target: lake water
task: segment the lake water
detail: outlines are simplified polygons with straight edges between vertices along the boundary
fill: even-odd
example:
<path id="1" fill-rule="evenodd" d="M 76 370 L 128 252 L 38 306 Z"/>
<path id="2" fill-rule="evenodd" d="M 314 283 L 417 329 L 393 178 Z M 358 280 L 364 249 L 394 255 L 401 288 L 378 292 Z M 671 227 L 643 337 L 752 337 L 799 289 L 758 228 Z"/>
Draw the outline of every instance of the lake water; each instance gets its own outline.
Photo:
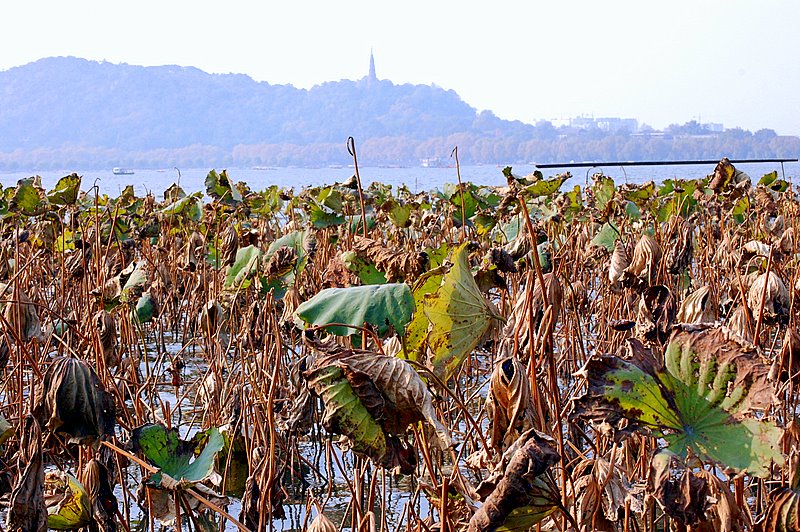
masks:
<path id="1" fill-rule="evenodd" d="M 134 169 L 135 175 L 113 175 L 111 169 L 104 171 L 83 171 L 75 170 L 52 171 L 0 172 L 0 183 L 5 187 L 15 185 L 18 180 L 33 175 L 41 175 L 44 187 L 49 189 L 62 177 L 75 171 L 83 176 L 82 189 L 86 190 L 96 182 L 101 192 L 116 197 L 127 184 L 133 184 L 137 195 L 143 195 L 152 190 L 159 200 L 164 190 L 179 178 L 176 169 Z M 304 187 L 341 182 L 353 176 L 354 168 L 305 168 L 291 167 L 262 169 L 248 168 L 228 168 L 228 175 L 235 182 L 244 181 L 254 190 L 260 190 L 273 184 L 298 190 Z M 570 170 L 574 176 L 563 188 L 583 183 L 599 170 L 614 178 L 618 182 L 642 183 L 651 180 L 659 182 L 669 178 L 700 178 L 714 172 L 714 165 L 687 165 L 680 166 L 624 167 L 617 166 L 565 169 L 547 169 L 543 171 L 546 177 Z M 456 168 L 393 167 L 365 167 L 360 169 L 363 187 L 374 181 L 394 185 L 406 184 L 413 192 L 430 190 L 457 181 Z M 506 181 L 502 173 L 503 166 L 484 165 L 461 167 L 461 179 L 481 185 L 504 185 Z M 180 184 L 188 193 L 205 190 L 204 180 L 210 168 L 181 169 Z M 781 174 L 782 170 L 780 163 L 736 164 L 756 181 L 764 174 L 776 170 Z M 783 170 L 787 179 L 800 175 L 800 162 L 784 163 Z M 536 169 L 534 165 L 517 165 L 512 167 L 515 175 L 528 175 Z"/>

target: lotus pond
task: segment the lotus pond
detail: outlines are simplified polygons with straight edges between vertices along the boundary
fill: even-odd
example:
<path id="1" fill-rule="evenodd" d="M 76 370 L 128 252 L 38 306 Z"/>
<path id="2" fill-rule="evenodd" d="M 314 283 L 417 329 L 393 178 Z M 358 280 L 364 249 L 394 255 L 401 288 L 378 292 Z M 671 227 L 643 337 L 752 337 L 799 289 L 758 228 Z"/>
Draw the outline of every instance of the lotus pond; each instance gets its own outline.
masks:
<path id="1" fill-rule="evenodd" d="M 207 173 L 205 193 L 171 186 L 159 196 L 136 197 L 132 186 L 114 198 L 83 187 L 80 175 L 67 175 L 48 191 L 35 176 L 4 189 L 0 201 L 0 512 L 5 531 L 80 530 L 97 531 L 196 530 L 523 531 L 800 530 L 800 430 L 797 419 L 800 349 L 796 303 L 800 287 L 796 238 L 800 208 L 792 183 L 776 172 L 749 177 L 724 159 L 704 178 L 617 185 L 613 177 L 597 173 L 587 187 L 564 188 L 570 174 L 518 176 L 505 168 L 506 187 L 488 187 L 466 182 L 425 193 L 375 183 L 363 189 L 358 179 L 296 191 L 275 186 L 256 192 L 223 171 Z"/>

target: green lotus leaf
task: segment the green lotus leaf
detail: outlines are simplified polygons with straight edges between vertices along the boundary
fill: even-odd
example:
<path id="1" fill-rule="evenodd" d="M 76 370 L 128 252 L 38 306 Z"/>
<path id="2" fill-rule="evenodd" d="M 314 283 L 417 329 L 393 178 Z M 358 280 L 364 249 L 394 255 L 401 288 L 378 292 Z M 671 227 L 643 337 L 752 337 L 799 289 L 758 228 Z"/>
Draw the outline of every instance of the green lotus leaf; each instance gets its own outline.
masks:
<path id="1" fill-rule="evenodd" d="M 60 178 L 53 190 L 47 193 L 47 197 L 50 202 L 57 205 L 72 205 L 76 202 L 80 187 L 81 181 L 81 177 L 74 173 L 73 174 Z"/>
<path id="2" fill-rule="evenodd" d="M 206 175 L 205 182 L 206 190 L 207 194 L 215 200 L 226 204 L 233 205 L 243 202 L 241 194 L 236 187 L 232 185 L 225 169 L 219 174 L 213 169 Z"/>
<path id="3" fill-rule="evenodd" d="M 343 198 L 341 192 L 332 186 L 322 189 L 317 196 L 316 201 L 319 205 L 326 207 L 336 214 L 341 214 L 343 206 Z"/>
<path id="4" fill-rule="evenodd" d="M 160 210 L 161 213 L 168 217 L 182 215 L 197 223 L 202 217 L 202 202 L 200 193 L 193 193 L 195 194 L 178 199 Z"/>
<path id="5" fill-rule="evenodd" d="M 309 214 L 309 218 L 313 227 L 318 228 L 324 228 L 344 224 L 346 220 L 345 217 L 335 212 L 330 212 L 321 206 L 314 204 L 308 205 Z"/>
<path id="6" fill-rule="evenodd" d="M 739 224 L 743 223 L 745 219 L 745 213 L 747 212 L 751 205 L 749 197 L 746 195 L 744 195 L 735 202 L 730 212 L 731 217 Z"/>
<path id="7" fill-rule="evenodd" d="M 591 246 L 602 247 L 610 251 L 614 251 L 615 242 L 620 236 L 617 228 L 611 223 L 607 221 L 601 228 L 591 241 Z"/>
<path id="8" fill-rule="evenodd" d="M 550 196 L 559 191 L 564 182 L 571 177 L 569 174 L 562 174 L 548 180 L 542 179 L 537 181 L 525 187 L 524 191 L 528 194 L 535 197 L 544 196 Z"/>
<path id="9" fill-rule="evenodd" d="M 342 261 L 347 269 L 358 276 L 363 285 L 385 284 L 387 282 L 385 274 L 377 270 L 375 264 L 359 257 L 354 251 L 346 251 L 341 254 Z"/>
<path id="10" fill-rule="evenodd" d="M 46 206 L 43 198 L 44 194 L 42 190 L 36 185 L 36 179 L 32 178 L 28 178 L 19 181 L 17 186 L 11 198 L 9 207 L 10 211 L 19 213 L 25 216 L 34 216 L 42 213 Z"/>
<path id="11" fill-rule="evenodd" d="M 251 245 L 237 250 L 235 262 L 227 272 L 224 284 L 225 288 L 234 288 L 242 286 L 243 282 L 251 276 L 258 268 L 259 259 L 262 255 L 262 251 L 255 246 Z"/>
<path id="12" fill-rule="evenodd" d="M 445 273 L 447 272 L 447 268 L 440 266 L 423 274 L 415 283 L 413 289 L 413 294 L 415 310 L 413 317 L 406 330 L 406 333 L 403 339 L 403 349 L 404 357 L 409 360 L 420 360 L 420 352 L 429 331 L 429 322 L 427 317 L 423 311 L 423 303 L 424 297 L 428 294 L 433 294 L 440 286 Z"/>
<path id="13" fill-rule="evenodd" d="M 762 176 L 762 178 L 758 181 L 757 185 L 762 185 L 768 187 L 774 183 L 778 179 L 778 175 L 777 170 L 775 170 Z"/>
<path id="14" fill-rule="evenodd" d="M 468 354 L 474 349 L 495 320 L 502 319 L 494 308 L 483 296 L 473 277 L 467 261 L 467 244 L 463 244 L 455 250 L 452 258 L 453 264 L 449 271 L 444 275 L 442 283 L 435 293 L 425 295 L 423 302 L 423 311 L 431 324 L 427 341 L 433 356 L 432 361 L 435 371 L 447 379 L 455 374 Z"/>
<path id="15" fill-rule="evenodd" d="M 328 364 L 312 368 L 306 376 L 310 387 L 320 396 L 325 406 L 325 411 L 322 422 L 326 429 L 333 433 L 346 435 L 351 441 L 353 450 L 366 455 L 380 463 L 387 453 L 387 440 L 383 429 L 370 412 L 362 400 L 363 392 L 359 396 L 345 375 L 346 368 L 336 364 Z M 381 402 L 373 391 L 370 398 Z"/>
<path id="16" fill-rule="evenodd" d="M 645 353 L 629 361 L 616 357 L 597 357 L 590 359 L 581 372 L 588 382 L 589 392 L 577 401 L 573 416 L 614 423 L 624 417 L 629 424 L 626 430 L 646 429 L 668 441 L 668 449 L 684 459 L 690 450 L 695 456 L 761 477 L 768 476 L 770 462 L 784 463 L 778 447 L 782 432 L 770 419 L 752 417 L 753 411 L 768 409 L 773 397 L 773 388 L 767 377 L 769 369 L 752 346 L 747 346 L 725 327 L 680 325 L 673 332 L 662 359 L 656 360 Z"/>
<path id="17" fill-rule="evenodd" d="M 390 219 L 394 225 L 401 228 L 405 228 L 411 226 L 410 217 L 413 210 L 412 205 L 406 204 L 401 204 L 392 199 L 384 203 L 381 209 L 386 211 Z"/>
<path id="18" fill-rule="evenodd" d="M 615 184 L 612 178 L 605 176 L 600 176 L 595 182 L 592 188 L 594 195 L 596 208 L 601 212 L 605 212 L 606 211 L 614 196 L 616 189 Z"/>
<path id="19" fill-rule="evenodd" d="M 192 484 L 206 480 L 213 473 L 216 454 L 224 447 L 224 438 L 216 427 L 197 434 L 191 441 L 185 441 L 179 438 L 177 428 L 168 429 L 160 424 L 146 424 L 133 430 L 131 437 L 131 443 L 134 449 L 141 452 L 150 463 L 159 468 L 161 472 L 152 475 L 149 480 L 156 485 L 161 485 L 163 478 L 162 472 L 181 484 Z"/>
<path id="20" fill-rule="evenodd" d="M 316 326 L 337 323 L 359 326 L 369 325 L 375 327 L 377 334 L 383 338 L 392 327 L 398 334 L 402 334 L 411 319 L 414 308 L 414 300 L 409 286 L 404 283 L 386 284 L 324 289 L 298 307 L 294 312 L 295 322 L 301 327 L 307 325 Z M 340 326 L 325 327 L 327 332 L 341 336 L 347 336 L 358 333 L 356 329 Z"/>
<path id="21" fill-rule="evenodd" d="M 149 291 L 148 292 L 144 292 L 137 302 L 134 312 L 134 316 L 139 323 L 147 323 L 152 321 L 158 315 L 158 306 L 156 300 Z"/>

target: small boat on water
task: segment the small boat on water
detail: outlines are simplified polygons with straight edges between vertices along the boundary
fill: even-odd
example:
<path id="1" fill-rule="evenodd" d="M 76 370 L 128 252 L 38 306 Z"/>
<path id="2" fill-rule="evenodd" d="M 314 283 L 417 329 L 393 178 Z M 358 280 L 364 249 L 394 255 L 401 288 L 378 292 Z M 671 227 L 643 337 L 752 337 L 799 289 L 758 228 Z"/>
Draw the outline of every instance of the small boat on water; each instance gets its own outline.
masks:
<path id="1" fill-rule="evenodd" d="M 117 167 L 113 167 L 112 171 L 114 175 L 133 175 L 134 171 L 129 169 Z"/>

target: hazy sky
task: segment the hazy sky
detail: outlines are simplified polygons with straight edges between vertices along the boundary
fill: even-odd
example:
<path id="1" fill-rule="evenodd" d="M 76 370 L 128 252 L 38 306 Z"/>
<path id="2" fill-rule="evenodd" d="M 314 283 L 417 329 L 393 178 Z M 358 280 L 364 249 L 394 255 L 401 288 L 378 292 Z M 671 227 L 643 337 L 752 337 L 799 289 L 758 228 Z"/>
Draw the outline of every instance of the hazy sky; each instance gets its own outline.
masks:
<path id="1" fill-rule="evenodd" d="M 694 119 L 750 129 L 773 128 L 780 134 L 800 134 L 800 4 L 797 0 L 725 1 L 538 1 L 451 2 L 406 0 L 402 2 L 368 1 L 171 1 L 5 1 L 1 9 L 4 24 L 0 36 L 0 71 L 48 56 L 64 55 L 141 65 L 179 64 L 217 73 L 245 73 L 257 80 L 307 87 L 326 81 L 359 78 L 366 75 L 370 48 L 374 49 L 378 76 L 399 83 L 433 83 L 456 92 L 474 108 L 493 110 L 499 117 L 527 121 L 591 114 L 598 116 L 634 117 L 657 128 Z"/>

